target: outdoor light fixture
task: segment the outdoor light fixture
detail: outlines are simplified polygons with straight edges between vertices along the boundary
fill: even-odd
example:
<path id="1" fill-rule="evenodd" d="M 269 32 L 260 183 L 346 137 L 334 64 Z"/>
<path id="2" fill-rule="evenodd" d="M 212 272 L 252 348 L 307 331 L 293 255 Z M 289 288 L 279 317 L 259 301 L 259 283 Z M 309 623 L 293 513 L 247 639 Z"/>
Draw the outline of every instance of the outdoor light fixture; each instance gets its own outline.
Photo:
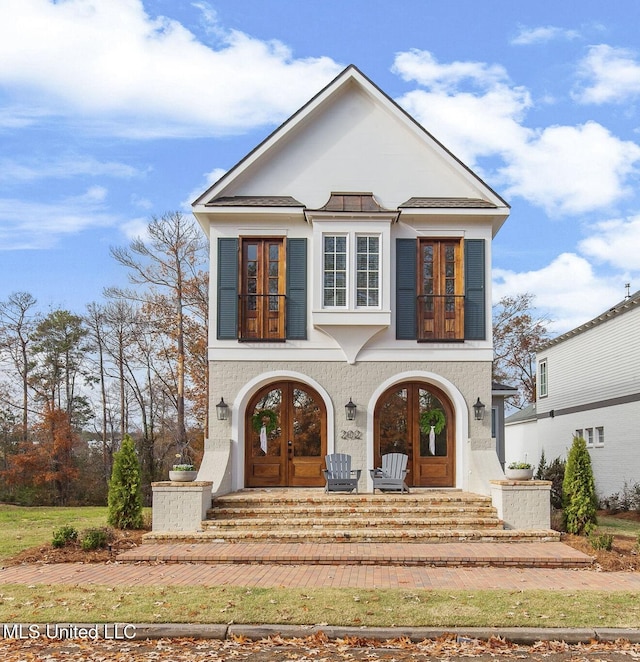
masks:
<path id="1" fill-rule="evenodd" d="M 225 403 L 222 397 L 220 401 L 216 406 L 217 420 L 224 421 L 228 420 L 229 412 L 229 406 Z"/>
<path id="2" fill-rule="evenodd" d="M 353 403 L 351 397 L 349 401 L 345 406 L 346 420 L 351 421 L 355 420 L 356 416 L 356 412 L 357 406 Z"/>
<path id="3" fill-rule="evenodd" d="M 485 411 L 486 407 L 480 400 L 479 396 L 476 402 L 473 406 L 474 412 L 474 416 L 475 420 L 480 421 L 484 420 Z"/>

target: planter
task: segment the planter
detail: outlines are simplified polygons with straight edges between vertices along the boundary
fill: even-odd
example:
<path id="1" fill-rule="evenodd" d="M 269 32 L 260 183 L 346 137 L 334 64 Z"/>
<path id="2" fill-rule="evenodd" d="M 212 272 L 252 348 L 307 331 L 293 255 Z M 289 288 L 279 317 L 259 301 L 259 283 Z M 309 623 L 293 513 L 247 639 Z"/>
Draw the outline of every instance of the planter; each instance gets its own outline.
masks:
<path id="1" fill-rule="evenodd" d="M 533 477 L 533 469 L 513 469 L 505 468 L 505 474 L 506 478 L 510 480 L 517 480 L 522 481 L 531 480 Z"/>
<path id="2" fill-rule="evenodd" d="M 195 471 L 169 471 L 169 479 L 173 482 L 190 482 L 195 480 L 198 472 L 194 470 Z"/>

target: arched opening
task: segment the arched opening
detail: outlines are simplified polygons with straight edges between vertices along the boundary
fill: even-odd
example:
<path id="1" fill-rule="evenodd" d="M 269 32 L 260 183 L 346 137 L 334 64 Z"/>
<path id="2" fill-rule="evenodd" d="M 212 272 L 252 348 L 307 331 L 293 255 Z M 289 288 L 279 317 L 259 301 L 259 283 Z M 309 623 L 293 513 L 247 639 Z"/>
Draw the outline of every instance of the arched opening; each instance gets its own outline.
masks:
<path id="1" fill-rule="evenodd" d="M 455 413 L 451 401 L 443 391 L 429 383 L 417 381 L 406 381 L 388 388 L 377 401 L 374 414 L 374 461 L 376 466 L 381 466 L 381 455 L 393 452 L 400 452 L 409 455 L 407 483 L 415 487 L 451 487 L 455 485 Z"/>
<path id="2" fill-rule="evenodd" d="M 275 382 L 264 386 L 251 398 L 245 411 L 245 483 L 246 487 L 319 487 L 325 485 L 322 471 L 327 450 L 327 420 L 326 409 L 323 399 L 313 388 L 300 382 L 287 380 Z"/>

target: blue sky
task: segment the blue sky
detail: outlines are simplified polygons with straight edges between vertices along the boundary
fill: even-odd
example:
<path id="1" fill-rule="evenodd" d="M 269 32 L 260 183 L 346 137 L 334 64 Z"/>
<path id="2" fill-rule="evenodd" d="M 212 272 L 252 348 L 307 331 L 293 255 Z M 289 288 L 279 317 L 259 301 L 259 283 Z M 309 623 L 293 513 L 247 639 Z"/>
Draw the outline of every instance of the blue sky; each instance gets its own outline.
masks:
<path id="1" fill-rule="evenodd" d="M 151 218 L 176 209 L 189 213 L 190 202 L 351 62 L 400 104 L 512 205 L 512 215 L 494 242 L 494 298 L 528 291 L 536 295 L 537 308 L 554 318 L 553 331 L 562 332 L 593 317 L 625 297 L 625 282 L 640 290 L 640 36 L 640 4 L 635 0 L 565 2 L 550 1 L 298 0 L 0 0 L 0 301 L 16 291 L 30 291 L 43 309 L 62 306 L 80 314 L 87 303 L 101 299 L 103 287 L 126 282 L 124 270 L 110 257 L 109 246 L 125 245 Z"/>

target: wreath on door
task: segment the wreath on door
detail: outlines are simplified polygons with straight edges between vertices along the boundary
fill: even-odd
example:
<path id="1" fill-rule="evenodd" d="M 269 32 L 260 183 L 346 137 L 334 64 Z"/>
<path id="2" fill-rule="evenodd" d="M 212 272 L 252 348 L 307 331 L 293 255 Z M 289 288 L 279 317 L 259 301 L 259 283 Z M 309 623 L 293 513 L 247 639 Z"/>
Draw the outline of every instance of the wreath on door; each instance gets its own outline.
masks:
<path id="1" fill-rule="evenodd" d="M 278 421 L 278 416 L 276 412 L 270 409 L 261 409 L 252 416 L 252 427 L 256 432 L 260 432 L 263 427 L 266 429 L 266 433 L 269 434 L 273 432 L 277 427 Z"/>
<path id="2" fill-rule="evenodd" d="M 429 409 L 423 412 L 420 416 L 419 422 L 420 428 L 424 433 L 429 433 L 433 427 L 435 434 L 439 434 L 444 428 L 446 424 L 446 418 L 444 413 L 442 410 L 433 408 L 434 409 Z"/>

